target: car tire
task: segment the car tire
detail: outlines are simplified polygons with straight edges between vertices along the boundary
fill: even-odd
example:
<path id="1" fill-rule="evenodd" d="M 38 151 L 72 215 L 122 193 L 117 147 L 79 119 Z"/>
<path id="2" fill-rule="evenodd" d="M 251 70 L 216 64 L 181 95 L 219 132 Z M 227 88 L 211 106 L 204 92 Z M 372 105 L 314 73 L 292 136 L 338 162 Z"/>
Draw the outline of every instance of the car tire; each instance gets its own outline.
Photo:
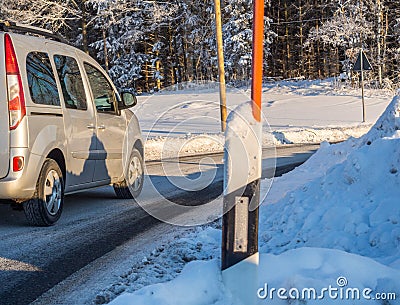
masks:
<path id="1" fill-rule="evenodd" d="M 132 199 L 137 197 L 141 192 L 143 187 L 144 179 L 144 169 L 143 158 L 137 149 L 133 149 L 131 154 L 127 165 L 125 171 L 125 177 L 123 181 L 119 183 L 113 185 L 116 196 L 121 199 Z"/>
<path id="2" fill-rule="evenodd" d="M 50 226 L 59 220 L 62 212 L 64 199 L 64 181 L 62 173 L 57 162 L 52 159 L 47 159 L 43 165 L 36 185 L 36 189 L 34 197 L 24 202 L 23 207 L 26 217 L 30 224 L 38 226 Z"/>

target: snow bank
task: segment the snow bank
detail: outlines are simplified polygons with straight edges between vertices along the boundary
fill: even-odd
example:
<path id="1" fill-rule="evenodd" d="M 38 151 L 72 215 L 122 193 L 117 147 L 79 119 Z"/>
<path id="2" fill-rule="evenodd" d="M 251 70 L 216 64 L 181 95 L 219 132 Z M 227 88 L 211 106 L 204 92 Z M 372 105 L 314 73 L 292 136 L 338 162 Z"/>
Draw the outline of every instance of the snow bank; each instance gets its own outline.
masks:
<path id="1" fill-rule="evenodd" d="M 112 305 L 125 305 L 129 304 L 140 305 L 156 304 L 171 305 L 185 305 L 189 304 L 196 305 L 210 304 L 221 305 L 226 305 L 230 303 L 226 300 L 220 272 L 220 268 L 217 261 L 213 260 L 206 263 L 198 261 L 187 264 L 183 270 L 181 275 L 170 282 L 146 287 L 132 294 L 124 294 L 109 304 Z"/>
<path id="2" fill-rule="evenodd" d="M 385 264 L 400 266 L 400 151 L 400 134 L 397 132 L 400 100 L 397 96 L 369 133 L 359 139 L 353 139 L 337 145 L 324 144 L 321 149 L 304 164 L 289 175 L 276 179 L 276 185 L 281 185 L 280 180 L 291 189 L 290 193 L 284 194 L 284 198 L 278 194 L 279 190 L 273 188 L 271 197 L 267 197 L 266 203 L 277 203 L 264 206 L 261 221 L 260 235 L 262 251 L 278 253 L 291 249 L 305 246 L 334 248 L 371 257 Z"/>
<path id="3" fill-rule="evenodd" d="M 311 248 L 301 248 L 288 251 L 279 255 L 262 254 L 260 261 L 260 285 L 264 290 L 258 291 L 262 301 L 258 304 L 368 304 L 399 304 L 399 291 L 400 273 L 396 270 L 381 264 L 369 258 L 333 249 Z M 284 296 L 296 296 L 296 300 L 283 300 L 279 298 L 276 291 L 274 296 L 271 288 L 285 288 Z M 377 300 L 379 294 L 384 298 L 390 299 L 390 293 L 395 293 L 396 299 L 387 303 Z M 308 297 L 307 289 L 315 290 L 315 297 Z M 269 293 L 265 298 L 265 284 L 269 286 Z M 289 294 L 291 288 L 293 293 Z M 351 291 L 355 292 L 353 296 Z"/>
<path id="4" fill-rule="evenodd" d="M 304 79 L 290 80 L 284 80 L 276 82 L 266 82 L 264 85 L 264 92 L 273 93 L 278 92 L 282 94 L 305 95 L 318 95 L 322 94 L 337 95 L 360 95 L 360 88 L 357 86 L 350 88 L 347 83 L 342 83 L 338 78 L 330 78 L 322 80 L 308 80 Z M 395 92 L 391 89 L 383 89 L 369 88 L 366 85 L 365 92 L 365 96 L 370 97 L 380 97 L 384 96 L 391 97 Z"/>
<path id="5" fill-rule="evenodd" d="M 171 138 L 169 137 L 160 137 L 148 139 L 145 144 L 145 160 L 149 161 L 154 160 L 159 160 L 169 158 L 183 157 L 184 156 L 205 154 L 222 152 L 224 145 L 224 138 L 223 134 L 203 134 L 199 135 L 188 135 L 184 137 Z"/>
<path id="6" fill-rule="evenodd" d="M 163 158 L 170 158 L 187 156 L 195 154 L 222 153 L 224 145 L 224 134 L 204 134 L 194 135 L 188 134 L 183 137 L 159 137 L 149 138 L 145 144 L 145 159 L 148 161 L 155 160 L 159 160 Z M 264 147 L 268 147 L 272 145 L 279 146 L 290 144 L 304 144 L 319 143 L 326 141 L 333 143 L 344 141 L 352 137 L 360 137 L 370 130 L 371 124 L 360 124 L 346 127 L 306 128 L 297 128 L 277 129 L 271 132 L 264 129 L 263 134 L 263 139 L 262 143 Z"/>
<path id="7" fill-rule="evenodd" d="M 369 144 L 369 142 L 373 142 L 374 140 L 383 138 L 388 137 L 395 136 L 396 132 L 400 129 L 400 97 L 398 94 L 392 101 L 384 112 L 380 117 L 372 128 L 370 132 L 362 139 L 361 144 Z"/>
<path id="8" fill-rule="evenodd" d="M 330 127 L 320 128 L 316 127 L 312 128 L 298 128 L 278 129 L 272 132 L 274 140 L 274 145 L 278 146 L 288 144 L 301 144 L 320 143 L 326 141 L 331 143 L 344 141 L 351 137 L 360 137 L 370 130 L 371 126 L 370 124 L 361 124 L 352 126 L 344 127 Z M 265 139 L 263 142 L 264 145 L 268 143 Z M 265 135 L 264 138 L 268 138 Z"/>
<path id="9" fill-rule="evenodd" d="M 400 295 L 399 287 L 400 275 L 398 271 L 378 263 L 371 259 L 337 250 L 316 248 L 303 248 L 288 251 L 280 255 L 260 254 L 259 275 L 259 283 L 254 292 L 259 300 L 258 304 L 364 304 L 383 304 L 378 298 L 390 299 L 389 304 L 400 304 L 399 300 L 392 300 Z M 133 293 L 125 293 L 120 296 L 110 303 L 110 305 L 148 305 L 152 304 L 179 305 L 232 305 L 236 304 L 230 293 L 223 284 L 218 261 L 212 260 L 207 262 L 195 261 L 187 264 L 180 275 L 170 282 L 148 286 Z M 278 288 L 284 293 L 277 294 Z"/>

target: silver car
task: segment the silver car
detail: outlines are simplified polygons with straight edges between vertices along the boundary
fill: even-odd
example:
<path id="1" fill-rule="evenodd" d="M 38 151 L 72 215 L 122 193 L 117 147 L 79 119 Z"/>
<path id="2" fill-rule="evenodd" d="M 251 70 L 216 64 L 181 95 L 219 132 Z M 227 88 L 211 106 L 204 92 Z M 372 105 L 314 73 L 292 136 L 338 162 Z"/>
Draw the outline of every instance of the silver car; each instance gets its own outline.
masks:
<path id="1" fill-rule="evenodd" d="M 128 109 L 136 104 L 136 97 L 128 92 L 118 93 L 110 78 L 96 61 L 82 51 L 54 39 L 54 35 L 35 28 L 19 26 L 11 23 L 0 23 L 0 199 L 12 199 L 14 207 L 23 209 L 28 220 L 32 224 L 42 226 L 52 225 L 59 219 L 62 212 L 65 194 L 105 185 L 112 184 L 118 198 L 134 198 L 140 194 L 143 184 L 143 147 L 139 125 L 136 116 Z M 26 33 L 39 34 L 46 37 L 37 37 Z"/>

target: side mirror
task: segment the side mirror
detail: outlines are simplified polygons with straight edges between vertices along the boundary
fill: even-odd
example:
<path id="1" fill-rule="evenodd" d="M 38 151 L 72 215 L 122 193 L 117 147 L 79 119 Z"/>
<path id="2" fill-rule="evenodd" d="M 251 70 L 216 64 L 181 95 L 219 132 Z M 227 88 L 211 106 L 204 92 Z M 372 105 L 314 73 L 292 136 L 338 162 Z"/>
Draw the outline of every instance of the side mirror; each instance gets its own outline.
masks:
<path id="1" fill-rule="evenodd" d="M 137 99 L 135 95 L 130 92 L 123 92 L 122 91 L 121 96 L 122 101 L 119 102 L 119 107 L 117 107 L 121 110 L 130 108 L 136 105 L 137 103 Z"/>

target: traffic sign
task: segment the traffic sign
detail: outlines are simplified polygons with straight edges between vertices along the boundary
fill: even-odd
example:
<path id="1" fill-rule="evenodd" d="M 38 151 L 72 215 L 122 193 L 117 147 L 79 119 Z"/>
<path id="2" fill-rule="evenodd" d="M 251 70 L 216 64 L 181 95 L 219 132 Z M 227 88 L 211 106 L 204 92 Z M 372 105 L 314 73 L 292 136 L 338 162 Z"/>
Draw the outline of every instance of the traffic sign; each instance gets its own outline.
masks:
<path id="1" fill-rule="evenodd" d="M 355 63 L 353 69 L 353 71 L 359 72 L 364 71 L 368 71 L 372 70 L 372 67 L 368 59 L 363 51 L 361 50 Z"/>

